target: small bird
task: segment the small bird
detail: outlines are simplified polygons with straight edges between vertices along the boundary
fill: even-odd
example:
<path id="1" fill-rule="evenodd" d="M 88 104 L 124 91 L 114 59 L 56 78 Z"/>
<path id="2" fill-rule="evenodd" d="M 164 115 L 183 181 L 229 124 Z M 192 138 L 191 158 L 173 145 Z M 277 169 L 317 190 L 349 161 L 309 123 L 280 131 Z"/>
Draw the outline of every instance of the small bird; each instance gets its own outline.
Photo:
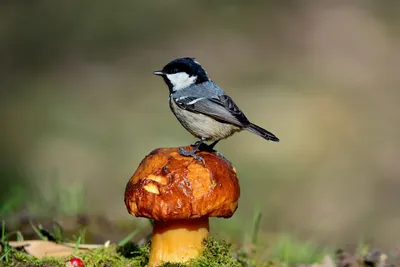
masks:
<path id="1" fill-rule="evenodd" d="M 203 162 L 205 161 L 194 153 L 200 148 L 212 151 L 214 147 L 220 140 L 228 137 L 235 133 L 243 130 L 247 130 L 262 137 L 267 140 L 278 142 L 279 140 L 274 134 L 250 122 L 235 103 L 217 84 L 210 80 L 206 72 L 200 64 L 193 58 L 186 57 L 176 59 L 165 65 L 163 69 L 153 73 L 162 77 L 169 88 L 169 103 L 171 110 L 184 128 L 200 140 L 194 144 L 192 150 L 188 151 L 181 147 L 179 151 L 182 156 L 190 156 Z M 204 142 L 210 141 L 214 143 L 208 145 Z"/>

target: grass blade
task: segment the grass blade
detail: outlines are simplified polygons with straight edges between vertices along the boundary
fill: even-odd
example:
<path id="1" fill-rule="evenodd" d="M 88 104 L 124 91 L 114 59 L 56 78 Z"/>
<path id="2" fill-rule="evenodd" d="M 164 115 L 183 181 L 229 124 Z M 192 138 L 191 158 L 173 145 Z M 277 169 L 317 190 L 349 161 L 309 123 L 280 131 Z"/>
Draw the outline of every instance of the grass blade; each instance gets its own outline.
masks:
<path id="1" fill-rule="evenodd" d="M 123 246 L 127 244 L 133 237 L 137 235 L 137 234 L 140 230 L 141 229 L 137 229 L 133 231 L 129 234 L 123 239 L 118 243 L 118 246 Z"/>
<path id="2" fill-rule="evenodd" d="M 58 222 L 54 221 L 53 224 L 54 236 L 56 240 L 56 243 L 60 243 L 63 242 L 64 238 L 64 230 Z"/>
<path id="3" fill-rule="evenodd" d="M 6 238 L 5 239 L 9 240 L 11 236 L 15 235 L 17 239 L 17 241 L 24 241 L 24 239 L 22 233 L 19 231 L 14 231 L 10 232 L 6 234 Z"/>
<path id="4" fill-rule="evenodd" d="M 24 241 L 24 238 L 21 232 L 20 231 L 16 231 L 16 233 L 17 241 L 21 241 L 19 242 Z"/>
<path id="5" fill-rule="evenodd" d="M 1 237 L 1 241 L 4 242 L 6 237 L 5 232 L 5 222 L 6 221 L 2 220 L 2 230 Z"/>
<path id="6" fill-rule="evenodd" d="M 262 216 L 262 212 L 259 210 L 261 209 L 257 209 L 254 215 L 253 220 L 253 224 L 251 240 L 252 244 L 257 245 L 258 241 L 258 236 L 260 225 L 261 218 Z"/>
<path id="7" fill-rule="evenodd" d="M 8 261 L 8 255 L 10 251 L 11 253 L 12 248 L 10 247 L 0 256 L 0 260 L 1 262 L 4 258 L 7 263 Z"/>
<path id="8" fill-rule="evenodd" d="M 33 221 L 30 221 L 30 224 L 35 233 L 36 233 L 41 240 L 48 241 L 47 237 L 43 235 L 39 229 L 31 222 Z"/>
<path id="9" fill-rule="evenodd" d="M 81 243 L 81 236 L 79 236 L 76 243 L 73 254 L 75 257 L 78 250 Z"/>

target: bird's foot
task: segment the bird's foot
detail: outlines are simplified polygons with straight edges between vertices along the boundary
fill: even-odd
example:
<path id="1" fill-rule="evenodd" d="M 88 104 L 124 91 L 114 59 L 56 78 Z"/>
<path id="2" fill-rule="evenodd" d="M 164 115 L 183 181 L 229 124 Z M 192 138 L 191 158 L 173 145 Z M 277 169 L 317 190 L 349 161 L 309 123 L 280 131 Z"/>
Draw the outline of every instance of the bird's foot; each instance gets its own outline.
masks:
<path id="1" fill-rule="evenodd" d="M 196 143 L 189 145 L 192 147 L 196 148 L 197 149 L 203 145 L 204 143 L 202 141 L 199 141 L 195 142 Z"/>
<path id="2" fill-rule="evenodd" d="M 203 162 L 201 163 L 205 164 L 205 162 L 203 158 L 199 156 L 198 156 L 195 154 L 198 148 L 198 146 L 193 149 L 189 151 L 186 151 L 183 147 L 179 148 L 179 151 L 180 155 L 187 157 L 192 157 L 197 160 Z"/>

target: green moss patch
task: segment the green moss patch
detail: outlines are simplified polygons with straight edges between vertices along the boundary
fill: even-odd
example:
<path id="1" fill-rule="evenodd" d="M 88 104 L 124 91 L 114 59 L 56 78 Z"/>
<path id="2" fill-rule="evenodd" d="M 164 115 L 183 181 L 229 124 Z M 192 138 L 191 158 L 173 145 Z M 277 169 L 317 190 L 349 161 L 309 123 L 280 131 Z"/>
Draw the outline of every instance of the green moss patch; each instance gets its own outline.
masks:
<path id="1" fill-rule="evenodd" d="M 131 243 L 127 243 L 126 245 L 119 247 L 115 245 L 105 248 L 94 249 L 86 252 L 75 255 L 83 260 L 85 266 L 91 266 L 134 267 L 141 267 L 146 265 L 148 261 L 150 253 L 150 249 L 149 245 L 141 246 Z M 205 247 L 204 251 L 200 257 L 185 264 L 177 263 L 163 263 L 163 267 L 193 266 L 204 267 L 208 266 L 215 267 L 220 266 L 241 267 L 245 265 L 232 256 L 230 245 L 224 241 L 218 241 L 213 238 L 210 238 L 205 241 Z M 17 251 L 12 252 L 11 260 L 7 264 L 7 266 L 44 266 L 42 267 L 53 266 L 55 267 L 60 266 L 64 267 L 66 263 L 72 257 L 64 258 L 51 258 L 37 259 L 23 252 Z"/>
<path id="2" fill-rule="evenodd" d="M 213 238 L 208 238 L 206 242 L 205 248 L 201 256 L 197 259 L 184 264 L 182 263 L 164 263 L 161 267 L 184 267 L 188 266 L 195 267 L 204 267 L 208 266 L 213 267 L 225 266 L 236 267 L 241 267 L 243 266 L 237 259 L 232 256 L 230 249 L 230 245 L 224 241 L 218 241 Z"/>

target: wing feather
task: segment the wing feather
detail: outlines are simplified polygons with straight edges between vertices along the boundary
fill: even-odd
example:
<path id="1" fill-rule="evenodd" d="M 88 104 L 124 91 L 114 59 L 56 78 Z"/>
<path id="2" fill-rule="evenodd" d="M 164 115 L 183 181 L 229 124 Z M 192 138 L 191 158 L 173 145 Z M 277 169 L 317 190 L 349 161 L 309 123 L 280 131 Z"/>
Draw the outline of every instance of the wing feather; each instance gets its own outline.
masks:
<path id="1" fill-rule="evenodd" d="M 220 95 L 210 98 L 186 97 L 182 99 L 174 99 L 176 103 L 179 107 L 192 112 L 204 114 L 209 116 L 219 121 L 233 124 L 240 127 L 244 127 L 250 125 L 249 121 L 233 100 L 227 95 Z"/>

